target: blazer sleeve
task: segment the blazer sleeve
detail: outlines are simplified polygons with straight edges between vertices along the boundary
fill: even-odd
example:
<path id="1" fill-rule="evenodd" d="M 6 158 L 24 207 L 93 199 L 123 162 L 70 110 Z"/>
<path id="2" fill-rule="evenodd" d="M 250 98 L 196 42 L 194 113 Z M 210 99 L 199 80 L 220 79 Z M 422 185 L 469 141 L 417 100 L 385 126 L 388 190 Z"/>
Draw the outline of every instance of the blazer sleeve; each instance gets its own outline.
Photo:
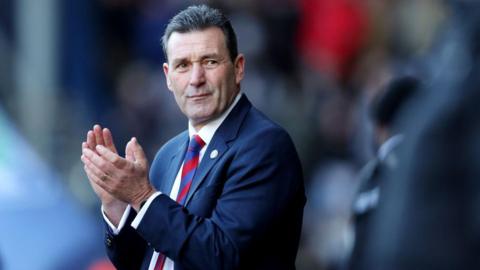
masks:
<path id="1" fill-rule="evenodd" d="M 135 210 L 131 209 L 124 227 L 120 231 L 118 235 L 114 235 L 109 225 L 105 221 L 105 243 L 107 254 L 117 270 L 136 270 L 140 269 L 142 264 L 147 247 L 147 243 L 145 241 L 130 225 L 136 215 Z"/>
<path id="2" fill-rule="evenodd" d="M 225 171 L 223 182 L 223 188 L 210 218 L 206 218 L 194 215 L 186 209 L 165 195 L 160 195 L 153 201 L 136 231 L 157 250 L 165 254 L 186 269 L 237 269 L 242 263 L 243 256 L 248 253 L 250 249 L 261 242 L 263 236 L 270 230 L 278 224 L 280 220 L 292 210 L 291 206 L 295 201 L 297 212 L 302 212 L 305 201 L 303 186 L 303 179 L 299 160 L 290 138 L 283 130 L 277 129 L 259 134 L 256 143 L 238 142 L 230 151 L 222 165 Z"/>

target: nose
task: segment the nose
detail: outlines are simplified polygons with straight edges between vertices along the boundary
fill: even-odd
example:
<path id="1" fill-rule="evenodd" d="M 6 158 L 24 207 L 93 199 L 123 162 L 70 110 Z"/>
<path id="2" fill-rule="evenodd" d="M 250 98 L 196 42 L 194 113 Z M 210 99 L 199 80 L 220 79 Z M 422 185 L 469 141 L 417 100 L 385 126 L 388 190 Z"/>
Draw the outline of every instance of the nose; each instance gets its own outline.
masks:
<path id="1" fill-rule="evenodd" d="M 203 67 L 200 63 L 194 63 L 192 67 L 192 70 L 190 78 L 190 85 L 197 87 L 200 86 L 205 83 L 205 71 Z"/>

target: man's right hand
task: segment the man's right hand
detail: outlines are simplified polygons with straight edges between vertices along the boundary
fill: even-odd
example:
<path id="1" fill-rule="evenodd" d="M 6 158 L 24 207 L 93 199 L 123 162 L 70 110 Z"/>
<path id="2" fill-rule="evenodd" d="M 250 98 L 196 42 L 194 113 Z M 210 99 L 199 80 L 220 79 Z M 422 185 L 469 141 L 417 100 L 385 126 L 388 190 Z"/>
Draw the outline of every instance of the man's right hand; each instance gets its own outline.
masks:
<path id="1" fill-rule="evenodd" d="M 94 178 L 95 176 L 89 167 L 93 164 L 87 164 L 88 161 L 82 154 L 81 159 L 84 164 L 84 168 L 92 188 L 102 202 L 103 210 L 113 225 L 118 226 L 121 218 L 128 204 L 114 197 L 101 187 L 95 183 Z M 111 132 L 106 128 L 102 129 L 100 125 L 95 125 L 93 129 L 88 131 L 86 142 L 82 142 L 82 149 L 85 148 L 95 151 L 97 145 L 103 145 L 116 154 L 117 152 L 116 148 L 113 142 L 113 138 Z"/>

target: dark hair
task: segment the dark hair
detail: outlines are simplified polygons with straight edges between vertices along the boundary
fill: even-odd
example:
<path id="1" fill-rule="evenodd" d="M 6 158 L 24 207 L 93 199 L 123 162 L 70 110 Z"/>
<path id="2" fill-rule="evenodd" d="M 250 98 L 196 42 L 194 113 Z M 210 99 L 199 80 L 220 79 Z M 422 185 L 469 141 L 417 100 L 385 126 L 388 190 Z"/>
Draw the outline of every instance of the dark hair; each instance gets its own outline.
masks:
<path id="1" fill-rule="evenodd" d="M 374 121 L 378 124 L 383 125 L 388 127 L 393 125 L 401 112 L 407 105 L 414 95 L 418 94 L 419 90 L 421 87 L 421 82 L 418 78 L 410 76 L 404 76 L 395 78 L 388 83 L 384 92 L 379 95 L 374 99 L 371 114 Z"/>
<path id="2" fill-rule="evenodd" d="M 237 38 L 229 19 L 219 10 L 205 5 L 194 5 L 196 6 L 191 6 L 183 10 L 173 17 L 168 24 L 165 30 L 165 32 L 162 38 L 162 45 L 165 57 L 168 61 L 167 48 L 167 44 L 170 37 L 173 32 L 185 33 L 198 30 L 203 30 L 210 27 L 218 27 L 223 31 L 225 38 L 227 48 L 232 62 L 234 61 L 238 54 L 237 43 Z"/>

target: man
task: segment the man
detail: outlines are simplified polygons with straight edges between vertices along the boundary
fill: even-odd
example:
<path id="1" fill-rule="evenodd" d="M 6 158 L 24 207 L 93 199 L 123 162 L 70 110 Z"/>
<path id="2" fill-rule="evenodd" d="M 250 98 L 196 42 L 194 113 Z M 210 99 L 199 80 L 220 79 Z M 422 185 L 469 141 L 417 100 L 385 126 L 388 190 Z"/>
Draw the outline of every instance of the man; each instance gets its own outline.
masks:
<path id="1" fill-rule="evenodd" d="M 398 166 L 399 161 L 398 152 L 404 139 L 403 131 L 399 127 L 399 119 L 404 112 L 411 108 L 411 104 L 414 100 L 421 90 L 421 81 L 415 77 L 409 76 L 400 76 L 392 79 L 386 86 L 384 90 L 376 96 L 372 103 L 371 116 L 374 123 L 375 133 L 375 141 L 378 148 L 376 157 L 370 161 L 363 167 L 358 176 L 359 184 L 352 206 L 352 219 L 354 223 L 355 235 L 355 239 L 353 249 L 349 261 L 349 269 L 358 269 L 366 246 L 370 235 L 369 229 L 372 223 L 372 218 L 382 195 L 382 187 L 386 184 L 382 180 L 385 174 L 393 174 L 398 173 Z"/>
<path id="2" fill-rule="evenodd" d="M 240 85 L 244 72 L 245 57 L 237 52 L 236 36 L 228 19 L 218 10 L 203 5 L 190 7 L 176 15 L 167 26 L 162 42 L 167 61 L 163 67 L 169 89 L 173 92 L 176 102 L 189 121 L 189 128 L 165 144 L 158 152 L 148 175 L 148 165 L 143 151 L 135 137 L 127 143 L 125 158 L 118 156 L 109 130 L 96 125 L 87 135 L 87 140 L 82 145 L 82 160 L 92 187 L 101 200 L 103 213 L 107 224 L 106 239 L 107 252 L 115 266 L 121 269 L 294 269 L 305 201 L 301 166 L 292 142 L 287 133 L 255 109 L 240 91 Z"/>
<path id="3" fill-rule="evenodd" d="M 370 233 L 362 253 L 361 263 L 357 269 L 376 270 L 390 269 L 395 270 L 411 269 L 434 270 L 467 269 L 480 269 L 479 249 L 480 245 L 480 118 L 480 87 L 480 1 L 457 0 L 445 2 L 450 6 L 450 17 L 444 24 L 442 32 L 424 66 L 428 68 L 425 73 L 428 80 L 421 95 L 417 97 L 411 109 L 403 114 L 399 122 L 406 135 L 399 153 L 399 165 L 396 173 L 384 175 L 383 194 L 368 229 Z"/>

